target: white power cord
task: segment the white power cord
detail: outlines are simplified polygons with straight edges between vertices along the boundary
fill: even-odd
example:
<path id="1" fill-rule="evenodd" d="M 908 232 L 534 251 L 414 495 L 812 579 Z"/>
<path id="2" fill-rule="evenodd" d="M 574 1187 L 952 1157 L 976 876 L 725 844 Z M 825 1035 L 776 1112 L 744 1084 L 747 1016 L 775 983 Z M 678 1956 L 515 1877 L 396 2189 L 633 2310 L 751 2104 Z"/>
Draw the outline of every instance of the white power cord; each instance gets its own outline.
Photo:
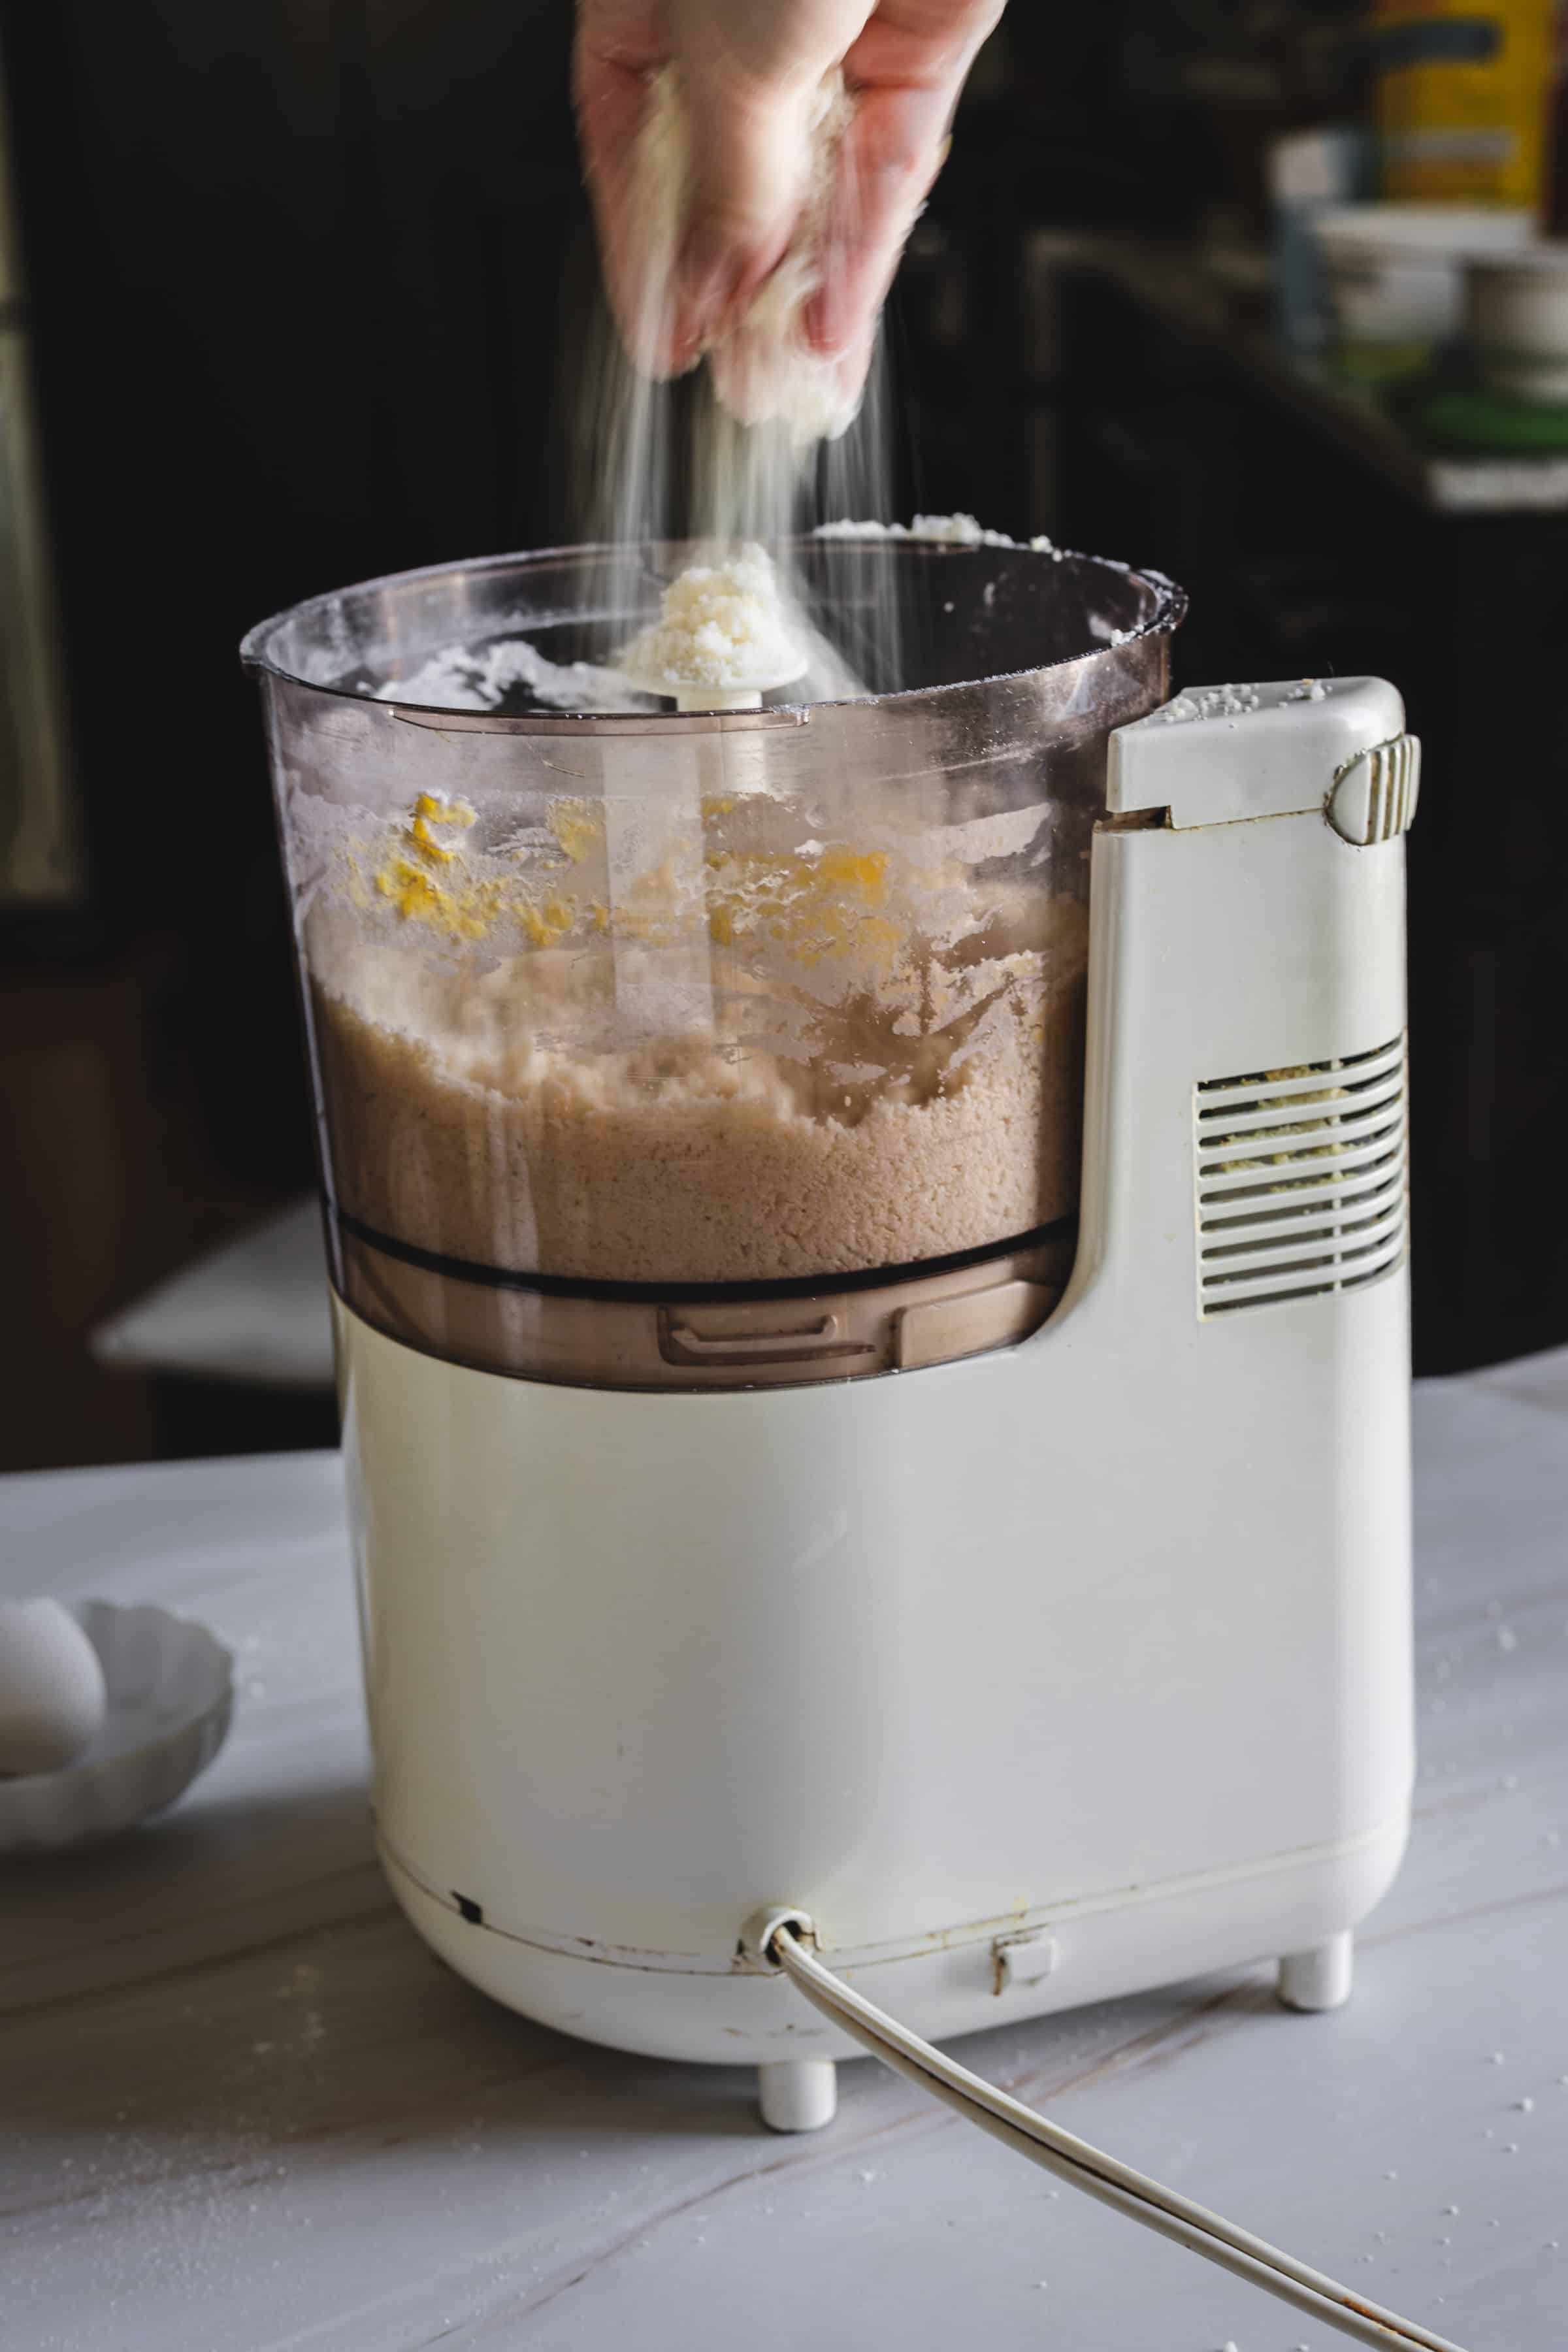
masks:
<path id="1" fill-rule="evenodd" d="M 810 1924 L 802 1913 L 781 1910 L 760 1918 L 743 1938 L 755 1956 L 781 1969 L 812 2005 L 888 2065 L 1017 2152 L 1103 2203 L 1202 2255 L 1357 2341 L 1384 2352 L 1462 2352 L 1448 2340 L 1362 2298 L 1344 2286 L 1076 2137 L 961 2066 L 855 1992 L 819 1960 L 809 1948 Z"/>

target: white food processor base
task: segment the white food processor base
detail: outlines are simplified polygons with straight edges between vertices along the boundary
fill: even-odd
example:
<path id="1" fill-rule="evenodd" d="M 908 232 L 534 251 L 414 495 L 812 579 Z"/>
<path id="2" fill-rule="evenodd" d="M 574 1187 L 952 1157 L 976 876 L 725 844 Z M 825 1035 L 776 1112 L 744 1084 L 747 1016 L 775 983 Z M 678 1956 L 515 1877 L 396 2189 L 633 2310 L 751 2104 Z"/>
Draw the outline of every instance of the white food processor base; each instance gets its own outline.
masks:
<path id="1" fill-rule="evenodd" d="M 336 1324 L 381 1846 L 397 1898 L 426 1939 L 466 1978 L 547 2026 L 651 2055 L 758 2067 L 767 2121 L 795 2130 L 827 2120 L 834 2063 L 857 2045 L 737 1948 L 742 1923 L 768 1903 L 810 1913 L 825 1964 L 931 2041 L 1269 1958 L 1288 2006 L 1323 2011 L 1349 1993 L 1352 1930 L 1391 1884 L 1407 1831 L 1412 1776 L 1407 1286 L 1404 1224 L 1404 884 L 1397 696 L 1371 681 L 1338 681 L 1311 701 L 1261 688 L 1243 717 L 1163 716 L 1118 738 L 1114 810 L 1168 809 L 1169 822 L 1102 829 L 1093 845 L 1083 1213 L 1072 1285 L 1033 1338 L 962 1361 L 837 1383 L 684 1394 L 577 1386 L 480 1371 L 406 1347 L 338 1304 Z M 1370 761 L 1381 796 L 1359 835 L 1340 803 Z"/>

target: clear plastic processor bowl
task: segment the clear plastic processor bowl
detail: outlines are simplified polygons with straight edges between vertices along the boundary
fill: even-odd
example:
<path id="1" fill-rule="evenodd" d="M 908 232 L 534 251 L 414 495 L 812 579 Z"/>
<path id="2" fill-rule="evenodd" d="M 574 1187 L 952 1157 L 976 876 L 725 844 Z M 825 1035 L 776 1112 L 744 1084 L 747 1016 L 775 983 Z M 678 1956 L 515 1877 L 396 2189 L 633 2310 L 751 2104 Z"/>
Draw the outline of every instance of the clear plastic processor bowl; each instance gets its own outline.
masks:
<path id="1" fill-rule="evenodd" d="M 306 603 L 252 631 L 243 655 L 262 683 L 306 1012 L 335 1282 L 357 1312 L 422 1346 L 510 1370 L 637 1383 L 643 1376 L 608 1327 L 574 1360 L 571 1308 L 860 1291 L 1069 1244 L 1079 1192 L 1090 835 L 1102 814 L 1109 733 L 1163 701 L 1182 594 L 1158 575 L 1055 551 L 891 539 L 807 539 L 773 551 L 826 633 L 879 688 L 893 646 L 906 684 L 859 697 L 679 717 L 602 675 L 695 549 L 566 549 L 397 575 Z"/>

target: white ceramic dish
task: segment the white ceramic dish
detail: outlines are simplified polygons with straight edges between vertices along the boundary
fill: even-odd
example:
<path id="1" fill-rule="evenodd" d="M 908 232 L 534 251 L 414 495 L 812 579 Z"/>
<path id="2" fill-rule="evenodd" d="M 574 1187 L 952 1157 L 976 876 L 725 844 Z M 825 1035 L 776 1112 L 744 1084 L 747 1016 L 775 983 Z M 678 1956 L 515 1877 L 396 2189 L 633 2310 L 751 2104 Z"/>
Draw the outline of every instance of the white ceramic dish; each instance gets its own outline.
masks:
<path id="1" fill-rule="evenodd" d="M 1485 381 L 1492 389 L 1518 398 L 1552 404 L 1568 404 L 1568 240 L 1528 246 L 1518 253 L 1472 260 L 1467 273 L 1467 325 Z"/>
<path id="2" fill-rule="evenodd" d="M 216 1755 L 227 1732 L 232 1706 L 232 1655 L 203 1625 L 153 1606 L 122 1607 L 89 1600 L 72 1608 L 104 1666 L 108 1696 L 107 1717 L 84 1757 L 62 1770 L 0 1780 L 0 1854 L 55 1850 L 107 1838 L 174 1802 Z"/>

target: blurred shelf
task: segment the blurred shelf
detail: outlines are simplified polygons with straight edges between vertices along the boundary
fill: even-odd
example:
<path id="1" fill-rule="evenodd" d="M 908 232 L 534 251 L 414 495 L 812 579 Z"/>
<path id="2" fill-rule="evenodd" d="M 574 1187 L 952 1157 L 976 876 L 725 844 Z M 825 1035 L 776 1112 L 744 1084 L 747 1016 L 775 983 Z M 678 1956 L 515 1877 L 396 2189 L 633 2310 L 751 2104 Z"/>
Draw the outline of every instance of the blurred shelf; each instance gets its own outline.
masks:
<path id="1" fill-rule="evenodd" d="M 1251 321 L 1230 278 L 1208 268 L 1194 248 L 1114 237 L 1077 239 L 1066 265 L 1108 278 L 1146 313 L 1187 339 L 1202 339 L 1217 347 L 1238 376 L 1289 419 L 1373 472 L 1398 493 L 1436 513 L 1512 515 L 1568 513 L 1568 456 L 1447 454 L 1423 447 L 1379 396 L 1340 375 L 1331 362 L 1291 353 L 1270 331 Z"/>
<path id="2" fill-rule="evenodd" d="M 192 1264 L 98 1328 L 92 1335 L 92 1354 L 106 1366 L 178 1379 L 236 1383 L 268 1389 L 331 1394 L 333 1374 L 326 1270 L 317 1202 L 309 1196 Z"/>

